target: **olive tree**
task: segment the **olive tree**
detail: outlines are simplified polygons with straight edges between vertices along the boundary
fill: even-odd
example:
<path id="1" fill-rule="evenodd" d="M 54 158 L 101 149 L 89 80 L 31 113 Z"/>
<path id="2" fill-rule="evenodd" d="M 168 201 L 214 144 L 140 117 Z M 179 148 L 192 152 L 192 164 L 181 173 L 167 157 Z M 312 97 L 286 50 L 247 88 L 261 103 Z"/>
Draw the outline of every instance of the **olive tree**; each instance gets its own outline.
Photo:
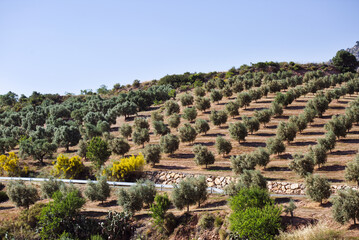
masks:
<path id="1" fill-rule="evenodd" d="M 190 125 L 190 124 L 186 123 L 181 127 L 179 129 L 179 137 L 182 143 L 183 142 L 188 142 L 193 143 L 195 141 L 197 134 L 196 130 Z"/>
<path id="2" fill-rule="evenodd" d="M 182 118 L 183 118 L 189 121 L 190 122 L 191 122 L 196 119 L 197 115 L 197 111 L 196 108 L 192 107 L 188 107 L 183 110 L 183 113 Z"/>
<path id="3" fill-rule="evenodd" d="M 312 147 L 309 148 L 309 153 L 311 156 L 315 165 L 319 165 L 317 166 L 319 167 L 323 165 L 327 162 L 327 153 L 326 155 L 327 150 L 324 145 L 318 144 L 316 146 Z"/>
<path id="4" fill-rule="evenodd" d="M 210 127 L 207 121 L 203 119 L 197 119 L 195 123 L 195 128 L 198 134 L 203 133 L 206 135 L 207 132 L 209 131 Z"/>
<path id="5" fill-rule="evenodd" d="M 325 129 L 328 131 L 332 131 L 338 139 L 338 141 L 340 137 L 345 137 L 347 133 L 346 129 L 345 122 L 341 121 L 341 119 L 337 116 L 332 116 L 332 119 L 325 124 Z"/>
<path id="6" fill-rule="evenodd" d="M 275 135 L 283 141 L 285 140 L 289 143 L 295 139 L 298 129 L 295 123 L 289 122 L 288 123 L 280 122 L 277 129 L 277 134 Z"/>
<path id="7" fill-rule="evenodd" d="M 189 212 L 189 206 L 198 203 L 199 206 L 201 202 L 202 202 L 207 199 L 207 189 L 206 179 L 202 176 L 198 178 L 187 178 L 183 180 L 177 184 L 174 185 L 174 188 L 172 194 L 172 201 L 176 208 L 180 209 L 180 210 L 184 208 L 185 207 L 187 208 L 187 212 Z"/>
<path id="8" fill-rule="evenodd" d="M 205 96 L 206 93 L 204 88 L 200 87 L 196 87 L 194 90 L 194 95 L 198 97 L 202 97 Z"/>
<path id="9" fill-rule="evenodd" d="M 181 95 L 180 98 L 181 105 L 184 106 L 192 105 L 194 100 L 193 96 L 190 94 L 184 93 L 186 94 Z"/>
<path id="10" fill-rule="evenodd" d="M 305 177 L 310 174 L 313 173 L 314 167 L 314 162 L 310 154 L 302 155 L 304 154 L 297 154 L 297 153 L 293 155 L 293 159 L 289 164 L 289 168 L 301 177 Z"/>
<path id="11" fill-rule="evenodd" d="M 259 122 L 264 124 L 264 127 L 266 127 L 266 125 L 270 120 L 272 116 L 273 113 L 272 112 L 270 109 L 266 109 L 259 111 L 255 111 L 254 116 L 255 117 L 257 118 Z"/>
<path id="12" fill-rule="evenodd" d="M 167 134 L 167 135 L 161 137 L 160 140 L 160 144 L 162 152 L 169 154 L 173 154 L 179 147 L 179 142 L 180 142 L 179 138 L 175 135 L 171 134 Z"/>
<path id="13" fill-rule="evenodd" d="M 147 119 L 145 118 L 140 117 L 136 117 L 134 120 L 134 127 L 138 129 L 138 128 L 149 129 L 149 124 Z"/>
<path id="14" fill-rule="evenodd" d="M 118 137 L 113 139 L 112 139 L 109 144 L 109 147 L 112 152 L 116 154 L 124 156 L 128 151 L 129 153 L 130 148 L 131 148 L 129 144 L 124 138 Z"/>
<path id="15" fill-rule="evenodd" d="M 235 122 L 237 123 L 232 123 L 229 125 L 229 129 L 230 137 L 235 140 L 236 140 L 240 143 L 241 139 L 243 141 L 245 141 L 245 138 L 248 134 L 247 129 L 244 124 L 240 122 Z"/>
<path id="16" fill-rule="evenodd" d="M 65 147 L 67 152 L 69 151 L 69 147 L 72 146 L 76 146 L 79 142 L 81 138 L 81 136 L 80 132 L 78 128 L 74 126 L 70 126 L 64 125 L 66 126 L 61 126 L 58 128 L 57 129 L 54 134 L 54 142 L 59 146 Z"/>
<path id="17" fill-rule="evenodd" d="M 268 150 L 271 154 L 279 154 L 285 151 L 285 146 L 283 142 L 280 138 L 276 137 L 271 137 L 273 138 L 269 138 L 266 142 L 266 146 Z"/>
<path id="18" fill-rule="evenodd" d="M 355 159 L 349 162 L 348 163 L 345 169 L 345 178 L 347 181 L 351 181 L 356 182 L 359 187 L 359 155 L 356 155 Z"/>
<path id="19" fill-rule="evenodd" d="M 232 149 L 232 145 L 230 141 L 227 140 L 220 136 L 219 135 L 216 139 L 216 146 L 218 154 L 223 154 L 223 157 L 225 154 L 229 154 Z"/>
<path id="20" fill-rule="evenodd" d="M 231 163 L 231 167 L 233 171 L 235 174 L 239 174 L 243 173 L 244 170 L 254 170 L 256 165 L 256 164 L 255 160 L 251 154 L 240 154 L 242 155 L 232 156 L 230 159 Z"/>
<path id="21" fill-rule="evenodd" d="M 164 107 L 165 105 L 165 114 L 168 116 L 172 115 L 174 113 L 179 113 L 180 111 L 180 107 L 177 102 L 176 102 L 172 100 L 168 100 L 167 102 L 166 100 Z"/>
<path id="22" fill-rule="evenodd" d="M 210 115 L 210 119 L 215 126 L 219 126 L 226 123 L 227 121 L 227 115 L 225 111 L 219 111 L 213 110 Z"/>
<path id="23" fill-rule="evenodd" d="M 106 176 L 102 176 L 95 184 L 94 182 L 89 180 L 87 184 L 86 188 L 84 192 L 85 196 L 91 201 L 100 201 L 103 203 L 110 195 L 111 190 L 109 185 L 107 182 Z"/>
<path id="24" fill-rule="evenodd" d="M 244 107 L 246 109 L 250 104 L 252 99 L 251 98 L 250 94 L 246 92 L 242 92 L 238 94 L 237 100 L 240 107 Z"/>
<path id="25" fill-rule="evenodd" d="M 125 138 L 128 139 L 132 134 L 132 129 L 131 125 L 124 123 L 124 124 L 120 126 L 119 130 L 121 135 Z"/>
<path id="26" fill-rule="evenodd" d="M 252 155 L 255 160 L 256 164 L 265 168 L 269 162 L 270 160 L 270 155 L 269 151 L 265 148 L 259 147 L 254 152 L 253 150 Z"/>
<path id="27" fill-rule="evenodd" d="M 210 99 L 206 97 L 198 97 L 195 101 L 195 107 L 200 111 L 204 112 L 211 107 Z"/>
<path id="28" fill-rule="evenodd" d="M 37 190 L 34 186 L 30 185 L 26 185 L 23 181 L 12 181 L 7 185 L 6 192 L 6 193 L 10 200 L 18 207 L 24 207 L 28 209 L 30 205 L 35 203 L 39 198 Z"/>
<path id="29" fill-rule="evenodd" d="M 259 130 L 260 125 L 259 121 L 256 117 L 252 117 L 250 118 L 244 115 L 242 118 L 244 124 L 248 130 L 252 135 L 254 131 L 255 132 Z"/>
<path id="30" fill-rule="evenodd" d="M 225 106 L 225 110 L 228 114 L 229 116 L 233 117 L 239 115 L 239 105 L 236 101 L 232 101 L 228 103 Z"/>
<path id="31" fill-rule="evenodd" d="M 208 148 L 204 146 L 198 144 L 193 147 L 193 151 L 195 155 L 195 156 L 194 160 L 197 165 L 205 165 L 206 170 L 207 168 L 207 166 L 211 164 L 214 164 L 215 160 L 215 158 L 212 152 L 208 150 Z"/>
<path id="32" fill-rule="evenodd" d="M 322 201 L 329 198 L 331 194 L 330 185 L 327 179 L 323 178 L 318 175 L 314 175 L 310 174 L 312 175 L 307 176 L 305 180 L 306 186 L 306 194 L 314 201 L 319 202 L 322 206 Z"/>
<path id="33" fill-rule="evenodd" d="M 220 100 L 222 100 L 223 96 L 221 92 L 222 91 L 220 91 L 216 89 L 212 89 L 211 92 L 210 97 L 212 102 L 216 102 L 219 103 Z"/>
<path id="34" fill-rule="evenodd" d="M 154 168 L 155 164 L 160 162 L 161 154 L 161 149 L 160 145 L 156 144 L 147 144 L 143 152 L 144 157 L 147 163 L 150 163 Z"/>
<path id="35" fill-rule="evenodd" d="M 176 113 L 172 114 L 167 120 L 168 124 L 171 128 L 177 128 L 179 125 L 181 121 L 180 119 L 180 115 Z"/>
<path id="36" fill-rule="evenodd" d="M 359 219 L 359 192 L 350 188 L 349 189 L 343 190 L 338 191 L 332 202 L 333 204 L 332 208 L 333 214 L 333 218 L 338 222 L 342 224 L 352 219 L 354 221 L 354 225 L 356 225 L 356 220 Z"/>
<path id="37" fill-rule="evenodd" d="M 151 120 L 152 122 L 157 121 L 162 121 L 164 120 L 164 116 L 158 111 L 155 111 L 151 113 Z"/>
<path id="38" fill-rule="evenodd" d="M 149 131 L 147 128 L 135 128 L 135 129 L 132 135 L 133 142 L 137 145 L 142 145 L 143 149 L 144 148 L 144 144 L 145 142 L 149 142 L 150 138 Z"/>
<path id="39" fill-rule="evenodd" d="M 170 129 L 165 125 L 163 121 L 153 121 L 152 124 L 154 131 L 154 132 L 156 135 L 160 135 L 162 136 L 167 134 L 170 133 Z"/>

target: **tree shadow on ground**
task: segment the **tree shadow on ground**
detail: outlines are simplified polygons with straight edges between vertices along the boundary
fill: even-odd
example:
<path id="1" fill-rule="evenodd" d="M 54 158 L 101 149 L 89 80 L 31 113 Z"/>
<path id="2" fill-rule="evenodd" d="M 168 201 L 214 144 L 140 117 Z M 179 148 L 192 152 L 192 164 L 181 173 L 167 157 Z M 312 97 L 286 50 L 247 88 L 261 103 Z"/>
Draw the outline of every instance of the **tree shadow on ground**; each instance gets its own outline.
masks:
<path id="1" fill-rule="evenodd" d="M 268 168 L 264 169 L 267 171 L 292 171 L 287 167 L 279 167 L 273 166 Z"/>
<path id="2" fill-rule="evenodd" d="M 295 102 L 304 102 L 302 103 L 307 102 L 309 101 L 307 100 L 297 100 L 299 99 L 295 100 Z"/>
<path id="3" fill-rule="evenodd" d="M 327 116 L 322 116 L 321 119 L 331 119 L 332 117 L 332 115 L 325 115 Z"/>
<path id="4" fill-rule="evenodd" d="M 345 101 L 339 100 L 341 101 L 337 101 L 337 103 L 345 104 L 349 103 L 349 101 Z"/>
<path id="5" fill-rule="evenodd" d="M 330 171 L 328 172 L 337 171 L 341 171 L 345 169 L 345 166 L 339 165 L 335 164 L 337 165 L 332 165 L 328 166 L 330 165 L 323 166 L 318 169 L 318 171 Z"/>
<path id="6" fill-rule="evenodd" d="M 302 142 L 294 142 L 289 145 L 296 146 L 306 146 L 311 145 L 309 146 L 316 145 L 316 142 L 312 141 L 306 141 Z"/>
<path id="7" fill-rule="evenodd" d="M 257 101 L 257 103 L 271 103 L 273 101 L 269 100 L 260 100 L 262 101 Z"/>
<path id="8" fill-rule="evenodd" d="M 103 204 L 101 203 L 100 202 L 99 206 L 106 207 L 110 207 L 117 206 L 118 205 L 116 200 L 111 200 L 113 201 L 104 202 Z"/>
<path id="9" fill-rule="evenodd" d="M 283 116 L 276 116 L 273 118 L 277 119 L 281 119 L 285 120 L 289 119 L 289 116 L 285 116 L 281 115 Z"/>
<path id="10" fill-rule="evenodd" d="M 254 133 L 254 135 L 258 136 L 267 137 L 271 137 L 277 135 L 273 133 Z"/>
<path id="11" fill-rule="evenodd" d="M 302 132 L 301 135 L 322 135 L 326 134 L 323 132 L 318 131 L 314 132 Z"/>
<path id="12" fill-rule="evenodd" d="M 277 125 L 274 125 L 270 126 L 266 126 L 267 129 L 276 129 L 277 127 Z"/>
<path id="13" fill-rule="evenodd" d="M 334 109 L 338 110 L 345 109 L 345 107 L 343 106 L 330 106 L 329 109 Z"/>
<path id="14" fill-rule="evenodd" d="M 287 197 L 278 197 L 274 198 L 274 200 L 275 204 L 279 204 L 288 203 L 290 202 L 291 198 Z"/>
<path id="15" fill-rule="evenodd" d="M 212 208 L 217 207 L 224 206 L 228 203 L 227 202 L 226 200 L 217 200 L 219 201 L 204 203 L 206 204 L 201 205 L 201 208 Z"/>
<path id="16" fill-rule="evenodd" d="M 282 216 L 282 224 L 285 228 L 289 226 L 290 225 L 295 229 L 301 227 L 299 226 L 307 225 L 311 224 L 312 225 L 317 223 L 318 221 L 317 219 L 311 218 L 305 218 L 293 216 L 295 217 L 292 218 L 289 213 L 288 215 Z M 294 213 L 295 215 L 295 212 Z"/>
<path id="17" fill-rule="evenodd" d="M 196 145 L 211 146 L 215 145 L 215 142 L 197 142 Z"/>
<path id="18" fill-rule="evenodd" d="M 240 144 L 240 145 L 250 147 L 266 147 L 266 143 L 262 142 L 243 142 L 241 143 Z"/>
<path id="19" fill-rule="evenodd" d="M 342 180 L 330 178 L 327 180 L 332 183 L 340 183 L 345 181 L 343 180 Z"/>
<path id="20" fill-rule="evenodd" d="M 243 110 L 248 111 L 258 111 L 263 110 L 268 108 L 260 107 L 256 108 L 252 107 L 254 108 L 247 108 Z"/>
<path id="21" fill-rule="evenodd" d="M 347 143 L 359 143 L 359 139 L 343 139 L 339 140 L 340 142 Z"/>
<path id="22" fill-rule="evenodd" d="M 359 225 L 357 224 L 355 225 L 353 224 L 349 226 L 348 229 L 349 230 L 359 230 Z"/>
<path id="23" fill-rule="evenodd" d="M 217 133 L 213 134 L 206 134 L 207 137 L 214 137 L 221 136 L 225 136 L 225 134 Z"/>
<path id="24" fill-rule="evenodd" d="M 284 109 L 293 110 L 300 110 L 305 108 L 305 106 L 289 106 Z"/>
<path id="25" fill-rule="evenodd" d="M 164 170 L 162 169 L 171 170 L 179 170 L 188 169 L 188 167 L 181 166 L 177 166 L 161 165 L 154 165 L 156 166 L 152 168 L 157 169 L 159 169 Z"/>
<path id="26" fill-rule="evenodd" d="M 189 158 L 193 158 L 196 156 L 193 154 L 177 153 L 170 155 L 171 158 L 183 158 L 181 159 L 185 158 L 185 159 Z"/>
<path id="27" fill-rule="evenodd" d="M 312 124 L 311 127 L 312 127 L 315 128 L 313 127 L 323 128 L 325 124 Z"/>
<path id="28" fill-rule="evenodd" d="M 329 201 L 326 202 L 322 204 L 321 203 L 321 207 L 328 208 L 330 208 L 333 204 Z"/>
<path id="29" fill-rule="evenodd" d="M 9 206 L 11 207 L 1 207 L 0 205 L 0 211 L 3 210 L 7 210 L 15 208 L 16 207 Z"/>
<path id="30" fill-rule="evenodd" d="M 209 171 L 230 171 L 232 170 L 231 167 L 227 166 L 211 166 L 206 169 Z"/>
<path id="31" fill-rule="evenodd" d="M 354 134 L 359 134 L 359 131 L 352 131 L 348 132 L 348 134 L 351 134 L 356 135 Z"/>
<path id="32" fill-rule="evenodd" d="M 331 155 L 351 155 L 356 154 L 357 151 L 353 150 L 348 150 L 342 151 L 338 150 L 336 151 L 331 153 Z"/>
<path id="33" fill-rule="evenodd" d="M 281 159 L 293 159 L 293 156 L 289 153 L 285 153 L 287 154 L 280 154 L 278 157 Z"/>

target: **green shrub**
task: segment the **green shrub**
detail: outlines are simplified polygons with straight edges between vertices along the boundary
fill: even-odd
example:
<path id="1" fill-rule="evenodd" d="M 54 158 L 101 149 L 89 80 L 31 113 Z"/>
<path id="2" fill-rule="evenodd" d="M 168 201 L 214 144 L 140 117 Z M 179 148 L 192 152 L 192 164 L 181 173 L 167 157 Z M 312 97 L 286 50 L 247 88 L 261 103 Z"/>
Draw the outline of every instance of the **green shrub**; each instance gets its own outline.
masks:
<path id="1" fill-rule="evenodd" d="M 281 222 L 280 215 L 282 209 L 274 205 L 274 201 L 269 196 L 268 190 L 264 189 L 254 188 L 248 189 L 243 187 L 236 196 L 230 198 L 229 203 L 233 212 L 230 216 L 230 227 L 232 238 L 257 239 L 273 239 L 274 235 L 278 234 L 281 227 Z"/>
<path id="2" fill-rule="evenodd" d="M 154 182 L 153 182 L 149 180 L 145 180 L 145 181 L 141 179 L 136 182 L 136 185 L 130 187 L 136 189 L 134 190 L 140 193 L 143 203 L 147 205 L 148 206 L 150 206 L 153 202 L 157 192 Z"/>
<path id="3" fill-rule="evenodd" d="M 39 221 L 41 215 L 42 209 L 47 205 L 43 203 L 36 203 L 28 209 L 25 210 L 20 213 L 20 220 L 27 224 L 28 225 L 33 229 L 36 227 Z"/>
<path id="4" fill-rule="evenodd" d="M 151 206 L 150 211 L 152 212 L 151 215 L 154 220 L 154 224 L 158 227 L 159 231 L 161 232 L 165 231 L 164 225 L 166 213 L 169 208 L 171 204 L 171 203 L 166 192 L 162 195 L 156 194 L 154 201 L 154 202 Z"/>
<path id="5" fill-rule="evenodd" d="M 59 237 L 64 232 L 74 233 L 75 231 L 76 222 L 75 217 L 78 215 L 79 211 L 85 203 L 84 199 L 78 196 L 78 194 L 75 190 L 65 195 L 58 191 L 53 194 L 54 201 L 50 202 L 47 206 L 43 208 L 41 214 L 39 224 L 41 230 L 39 235 L 44 239 L 55 239 Z"/>
<path id="6" fill-rule="evenodd" d="M 7 188 L 6 193 L 11 201 L 18 207 L 24 207 L 28 209 L 30 205 L 35 203 L 39 198 L 38 193 L 36 188 L 30 185 L 26 185 L 23 181 L 11 181 L 7 186 Z"/>
<path id="7" fill-rule="evenodd" d="M 205 213 L 207 214 L 203 214 L 200 219 L 198 223 L 199 226 L 204 229 L 212 229 L 214 225 L 215 217 L 211 214 Z"/>
<path id="8" fill-rule="evenodd" d="M 100 201 L 103 203 L 110 195 L 111 190 L 109 185 L 105 176 L 102 176 L 98 181 L 97 183 L 90 181 L 87 183 L 87 186 L 84 192 L 85 196 L 91 201 Z"/>
<path id="9" fill-rule="evenodd" d="M 272 205 L 267 205 L 262 208 L 251 207 L 246 209 L 242 211 L 238 211 L 231 214 L 230 219 L 230 229 L 232 232 L 232 236 L 239 237 L 243 239 L 255 240 L 258 239 L 274 239 L 274 236 L 278 234 L 281 227 L 281 220 L 280 218 L 281 210 L 279 207 Z"/>
<path id="10" fill-rule="evenodd" d="M 99 137 L 95 137 L 93 138 L 92 138 L 88 145 L 86 156 L 94 165 L 97 169 L 101 169 L 100 168 L 109 157 L 111 155 L 111 151 L 109 150 L 107 142 L 106 142 Z"/>
<path id="11" fill-rule="evenodd" d="M 207 170 L 207 166 L 210 164 L 214 164 L 215 160 L 215 158 L 212 152 L 208 150 L 209 149 L 205 146 L 199 145 L 200 144 L 193 146 L 193 151 L 195 155 L 195 159 L 194 160 L 197 165 L 205 165 Z"/>
<path id="12" fill-rule="evenodd" d="M 224 221 L 223 220 L 220 216 L 216 216 L 214 220 L 214 227 L 219 228 L 223 225 Z"/>
<path id="13" fill-rule="evenodd" d="M 49 180 L 45 181 L 41 183 L 41 187 L 42 197 L 45 198 L 52 198 L 52 196 L 55 192 L 60 190 L 62 185 L 64 185 L 65 184 L 61 181 L 56 180 L 54 177 L 50 177 Z"/>

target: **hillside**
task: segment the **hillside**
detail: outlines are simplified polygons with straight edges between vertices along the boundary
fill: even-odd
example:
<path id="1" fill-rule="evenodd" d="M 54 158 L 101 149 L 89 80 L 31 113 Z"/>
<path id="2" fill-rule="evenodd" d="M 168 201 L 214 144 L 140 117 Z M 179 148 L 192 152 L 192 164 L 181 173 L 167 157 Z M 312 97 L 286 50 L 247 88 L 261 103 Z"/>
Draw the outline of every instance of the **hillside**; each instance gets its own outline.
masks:
<path id="1" fill-rule="evenodd" d="M 4 153 L 0 158 L 2 176 L 19 176 L 93 179 L 106 173 L 107 180 L 122 181 L 132 181 L 144 177 L 166 184 L 178 183 L 186 176 L 198 175 L 205 176 L 204 182 L 207 186 L 225 188 L 238 182 L 248 187 L 258 186 L 272 193 L 281 193 L 275 196 L 275 202 L 285 207 L 292 197 L 297 207 L 294 218 L 290 218 L 282 211 L 278 217 L 287 231 L 310 223 L 323 222 L 332 228 L 343 230 L 337 236 L 353 237 L 358 235 L 357 229 L 348 223 L 342 226 L 337 223 L 331 213 L 333 209 L 331 199 L 323 198 L 323 205 L 305 198 L 306 176 L 312 173 L 327 179 L 329 190 L 334 195 L 338 189 L 347 188 L 357 189 L 355 179 L 346 177 L 347 164 L 356 158 L 359 140 L 359 75 L 352 73 L 339 74 L 330 66 L 311 65 L 325 70 L 309 71 L 310 66 L 301 66 L 297 69 L 280 71 L 284 67 L 296 68 L 295 64 L 260 63 L 220 73 L 171 75 L 157 81 L 114 89 L 101 94 L 89 93 L 78 96 L 64 96 L 33 94 L 27 98 L 16 99 L 11 93 L 2 96 L 1 129 L 1 149 Z M 174 193 L 168 193 L 173 203 L 168 211 L 174 215 L 167 216 L 170 231 L 166 233 L 157 230 L 147 207 L 139 206 L 128 224 L 136 229 L 136 235 L 153 239 L 161 238 L 184 239 L 192 238 L 219 239 L 230 234 L 230 221 L 228 217 L 232 211 L 227 204 L 228 196 L 211 194 L 198 206 L 192 201 L 189 215 L 174 203 Z M 117 203 L 119 196 L 113 191 L 103 204 L 87 201 L 78 213 L 85 219 L 104 223 L 108 210 L 121 212 L 131 205 L 122 205 Z M 0 204 L 1 218 L 4 222 L 0 227 L 0 234 L 10 231 L 14 235 L 17 229 L 4 220 L 17 219 L 21 210 L 8 200 Z M 212 221 L 218 221 L 214 227 L 205 228 L 202 221 L 210 213 Z M 201 154 L 211 152 L 215 162 L 206 162 L 210 156 L 201 157 L 195 150 L 199 145 L 202 150 Z M 227 151 L 219 152 L 219 140 L 232 146 Z M 166 143 L 164 139 L 170 136 L 179 139 L 177 146 Z M 140 201 L 134 196 L 126 197 L 126 201 Z M 208 125 L 208 130 L 198 127 L 199 123 Z M 124 126 L 132 130 L 132 134 L 125 134 Z M 44 191 L 39 185 L 33 184 L 40 192 Z M 49 199 L 43 198 L 40 203 L 47 203 Z M 35 230 L 28 225 L 28 233 Z M 30 239 L 37 239 L 38 235 L 34 234 Z M 172 122 L 178 117 L 178 125 Z M 77 186 L 84 192 L 85 186 Z M 151 164 L 159 156 L 159 161 Z M 168 150 L 166 146 L 171 146 L 172 150 Z"/>

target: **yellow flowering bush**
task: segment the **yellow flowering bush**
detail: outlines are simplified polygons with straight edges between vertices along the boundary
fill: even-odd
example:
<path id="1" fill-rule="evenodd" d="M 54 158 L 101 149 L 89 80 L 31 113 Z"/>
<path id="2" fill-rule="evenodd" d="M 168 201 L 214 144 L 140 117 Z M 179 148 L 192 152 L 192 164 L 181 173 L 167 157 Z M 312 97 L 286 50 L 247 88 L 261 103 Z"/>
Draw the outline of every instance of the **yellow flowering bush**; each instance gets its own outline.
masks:
<path id="1" fill-rule="evenodd" d="M 0 173 L 1 175 L 5 174 L 5 175 L 14 177 L 17 176 L 26 175 L 28 171 L 28 167 L 26 165 L 23 169 L 23 171 L 21 171 L 21 168 L 18 156 L 13 152 L 11 152 L 7 155 L 0 155 Z"/>
<path id="2" fill-rule="evenodd" d="M 79 156 L 74 156 L 70 158 L 62 154 L 60 154 L 57 158 L 56 162 L 53 163 L 54 165 L 52 172 L 53 175 L 58 176 L 63 178 L 72 179 L 79 177 L 79 176 L 83 171 L 85 167 Z"/>
<path id="3" fill-rule="evenodd" d="M 103 171 L 103 175 L 107 174 L 111 179 L 116 180 L 123 180 L 127 178 L 129 174 L 130 174 L 137 171 L 142 171 L 144 164 L 145 166 L 145 161 L 144 156 L 140 153 L 139 155 L 135 156 L 133 155 L 127 158 L 121 158 L 120 161 L 114 161 L 108 168 Z"/>

